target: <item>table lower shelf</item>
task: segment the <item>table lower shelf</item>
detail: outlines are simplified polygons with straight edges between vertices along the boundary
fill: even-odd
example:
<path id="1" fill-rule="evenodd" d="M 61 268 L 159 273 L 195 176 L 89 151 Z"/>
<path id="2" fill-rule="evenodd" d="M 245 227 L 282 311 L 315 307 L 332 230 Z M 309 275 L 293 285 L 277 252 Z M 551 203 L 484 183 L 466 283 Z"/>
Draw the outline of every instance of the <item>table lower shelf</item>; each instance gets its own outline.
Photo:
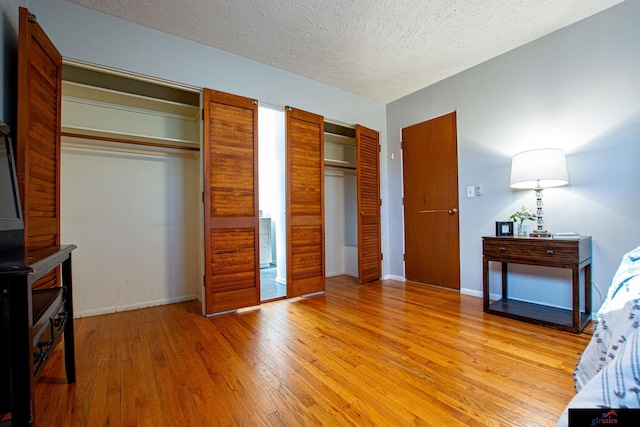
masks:
<path id="1" fill-rule="evenodd" d="M 563 309 L 510 299 L 500 299 L 490 304 L 487 312 L 493 314 L 531 323 L 572 332 L 580 333 L 588 323 L 590 319 L 590 313 L 580 312 L 579 325 L 573 325 L 573 314 L 571 310 Z"/>

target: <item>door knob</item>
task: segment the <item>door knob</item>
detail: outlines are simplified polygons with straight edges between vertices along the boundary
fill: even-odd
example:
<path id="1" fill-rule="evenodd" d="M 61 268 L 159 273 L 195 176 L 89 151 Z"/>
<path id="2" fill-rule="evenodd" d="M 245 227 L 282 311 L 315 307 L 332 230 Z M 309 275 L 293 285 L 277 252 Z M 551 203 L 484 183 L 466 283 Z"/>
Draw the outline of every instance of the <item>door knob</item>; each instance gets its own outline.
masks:
<path id="1" fill-rule="evenodd" d="M 449 214 L 454 214 L 458 212 L 459 211 L 455 208 L 453 208 L 449 210 L 448 211 Z"/>

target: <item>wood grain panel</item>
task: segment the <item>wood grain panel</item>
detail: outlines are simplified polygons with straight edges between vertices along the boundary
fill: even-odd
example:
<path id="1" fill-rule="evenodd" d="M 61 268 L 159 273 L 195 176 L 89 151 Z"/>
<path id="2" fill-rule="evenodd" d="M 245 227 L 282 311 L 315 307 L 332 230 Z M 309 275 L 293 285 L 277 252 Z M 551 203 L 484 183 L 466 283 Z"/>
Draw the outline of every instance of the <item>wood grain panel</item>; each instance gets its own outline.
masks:
<path id="1" fill-rule="evenodd" d="M 356 280 L 341 276 L 329 278 L 324 296 L 265 304 L 259 309 L 208 318 L 203 317 L 198 302 L 194 301 L 77 319 L 75 323 L 77 382 L 73 385 L 66 384 L 60 345 L 52 353 L 36 387 L 36 419 L 38 427 L 61 426 L 423 426 L 507 426 L 511 427 L 554 426 L 565 405 L 575 395 L 571 374 L 580 354 L 592 336 L 588 334 L 572 334 L 483 313 L 481 298 L 410 282 L 376 281 L 359 287 Z"/>
<path id="2" fill-rule="evenodd" d="M 256 282 L 255 259 L 255 232 L 254 228 L 244 229 L 230 228 L 232 229 L 211 230 L 211 263 L 213 274 L 211 278 L 211 288 L 216 291 L 249 288 L 254 287 Z"/>
<path id="3" fill-rule="evenodd" d="M 321 226 L 306 226 L 303 225 L 295 227 L 295 233 L 290 237 L 292 250 L 292 264 L 296 266 L 296 270 L 295 279 L 305 279 L 311 277 L 317 277 L 322 275 L 322 243 L 318 237 L 322 231 Z"/>
<path id="4" fill-rule="evenodd" d="M 324 208 L 324 121 L 322 116 L 286 107 L 287 149 L 286 191 L 287 203 L 287 298 L 324 291 L 325 283 Z"/>
<path id="5" fill-rule="evenodd" d="M 209 111 L 209 120 L 214 121 L 216 126 L 212 126 L 209 136 L 216 143 L 210 145 L 210 157 L 213 162 L 211 170 L 211 216 L 255 216 L 255 172 L 256 155 L 254 135 L 254 120 L 257 114 L 253 109 L 213 103 Z"/>
<path id="6" fill-rule="evenodd" d="M 381 228 L 380 211 L 379 157 L 380 149 L 378 132 L 356 125 L 357 177 L 358 231 L 358 276 L 360 283 L 376 280 L 382 277 Z"/>
<path id="7" fill-rule="evenodd" d="M 62 57 L 31 14 L 24 8 L 20 8 L 20 25 L 18 61 L 18 108 L 17 139 L 17 170 L 24 220 L 24 247 L 36 248 L 60 244 L 60 163 L 61 147 L 60 143 L 61 121 L 61 81 Z M 59 283 L 59 268 L 54 272 L 35 283 L 33 288 L 43 288 L 55 286 Z"/>
<path id="8" fill-rule="evenodd" d="M 259 255 L 258 178 L 257 104 L 254 100 L 211 90 L 205 90 L 204 160 L 205 168 L 205 268 L 206 314 L 212 314 L 258 304 L 260 296 Z"/>

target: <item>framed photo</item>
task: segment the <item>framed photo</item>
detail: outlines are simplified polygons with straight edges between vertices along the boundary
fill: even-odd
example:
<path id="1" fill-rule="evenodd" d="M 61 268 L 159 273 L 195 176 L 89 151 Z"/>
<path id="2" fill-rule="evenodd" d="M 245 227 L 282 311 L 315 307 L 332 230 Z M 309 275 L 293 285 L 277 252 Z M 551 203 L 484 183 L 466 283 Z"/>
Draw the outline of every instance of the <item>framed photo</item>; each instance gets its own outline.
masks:
<path id="1" fill-rule="evenodd" d="M 496 236 L 500 237 L 503 236 L 508 236 L 512 237 L 514 234 L 514 222 L 510 221 L 496 221 Z"/>

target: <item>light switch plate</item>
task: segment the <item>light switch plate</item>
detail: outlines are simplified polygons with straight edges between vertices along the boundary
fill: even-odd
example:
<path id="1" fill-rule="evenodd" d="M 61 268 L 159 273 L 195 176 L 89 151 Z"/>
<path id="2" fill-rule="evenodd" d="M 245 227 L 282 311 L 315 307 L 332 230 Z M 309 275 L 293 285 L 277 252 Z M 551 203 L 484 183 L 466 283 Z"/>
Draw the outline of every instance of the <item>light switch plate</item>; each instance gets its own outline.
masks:
<path id="1" fill-rule="evenodd" d="M 475 187 L 473 186 L 468 186 L 467 189 L 467 196 L 468 198 L 472 198 L 475 197 Z"/>

